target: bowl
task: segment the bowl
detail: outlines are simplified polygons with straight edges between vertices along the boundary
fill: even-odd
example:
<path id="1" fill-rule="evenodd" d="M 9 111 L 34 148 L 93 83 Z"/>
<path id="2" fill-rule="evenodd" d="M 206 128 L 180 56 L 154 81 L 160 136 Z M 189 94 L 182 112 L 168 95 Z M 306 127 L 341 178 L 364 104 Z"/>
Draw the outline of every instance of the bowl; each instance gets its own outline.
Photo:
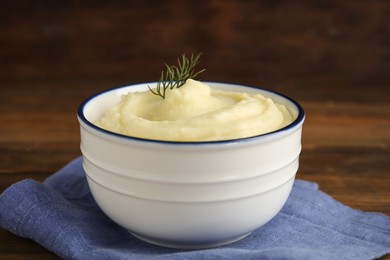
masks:
<path id="1" fill-rule="evenodd" d="M 240 240 L 272 219 L 284 205 L 290 193 L 298 168 L 301 145 L 302 126 L 305 117 L 303 108 L 295 101 L 283 95 L 261 88 L 226 83 L 206 82 L 210 87 L 227 90 L 261 94 L 287 106 L 297 114 L 297 118 L 290 124 L 276 131 L 252 137 L 230 140 L 199 142 L 179 142 L 152 140 L 127 136 L 111 132 L 98 127 L 93 122 L 99 119 L 108 108 L 119 102 L 122 95 L 132 91 L 144 91 L 157 83 L 145 83 L 111 89 L 90 97 L 81 104 L 78 110 L 78 119 L 80 124 L 81 144 L 83 163 L 91 193 L 99 206 L 108 217 L 140 239 L 153 244 L 168 247 L 194 249 L 220 246 Z"/>

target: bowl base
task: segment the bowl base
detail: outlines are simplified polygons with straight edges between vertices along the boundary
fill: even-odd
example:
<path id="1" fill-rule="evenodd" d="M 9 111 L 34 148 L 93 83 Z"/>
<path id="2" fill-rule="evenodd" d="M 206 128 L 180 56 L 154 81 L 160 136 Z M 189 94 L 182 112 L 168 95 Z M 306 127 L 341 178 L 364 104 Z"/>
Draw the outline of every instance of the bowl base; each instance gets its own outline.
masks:
<path id="1" fill-rule="evenodd" d="M 217 247 L 233 243 L 238 241 L 246 237 L 250 234 L 253 232 L 250 232 L 241 236 L 226 240 L 222 241 L 215 242 L 209 243 L 183 243 L 172 241 L 161 240 L 148 237 L 138 234 L 129 231 L 132 235 L 141 240 L 148 243 L 164 247 L 179 249 L 204 249 Z"/>

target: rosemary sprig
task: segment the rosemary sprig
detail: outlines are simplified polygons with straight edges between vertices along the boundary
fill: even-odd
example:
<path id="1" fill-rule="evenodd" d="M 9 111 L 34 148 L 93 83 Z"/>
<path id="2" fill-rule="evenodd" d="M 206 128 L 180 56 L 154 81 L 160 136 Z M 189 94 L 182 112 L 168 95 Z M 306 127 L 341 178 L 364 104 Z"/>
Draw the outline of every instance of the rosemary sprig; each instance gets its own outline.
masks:
<path id="1" fill-rule="evenodd" d="M 166 72 L 162 71 L 160 78 L 157 83 L 156 89 L 153 89 L 148 86 L 150 91 L 154 94 L 160 96 L 164 99 L 167 91 L 169 89 L 179 88 L 184 85 L 187 79 L 194 79 L 200 74 L 206 70 L 204 68 L 196 73 L 194 69 L 196 65 L 200 63 L 200 59 L 201 53 L 195 56 L 192 54 L 190 58 L 187 58 L 184 53 L 178 60 L 178 66 L 172 65 L 170 66 L 166 64 Z"/>

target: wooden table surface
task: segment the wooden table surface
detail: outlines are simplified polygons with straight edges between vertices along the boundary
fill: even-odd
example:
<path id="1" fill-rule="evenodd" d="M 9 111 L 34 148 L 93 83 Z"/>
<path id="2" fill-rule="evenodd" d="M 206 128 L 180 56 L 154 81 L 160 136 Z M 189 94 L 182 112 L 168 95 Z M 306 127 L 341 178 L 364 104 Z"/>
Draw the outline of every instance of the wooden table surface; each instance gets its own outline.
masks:
<path id="1" fill-rule="evenodd" d="M 322 190 L 348 206 L 361 210 L 382 212 L 390 216 L 390 42 L 389 1 L 233 1 L 119 1 L 44 1 L 1 1 L 0 13 L 0 193 L 15 182 L 28 178 L 41 181 L 80 154 L 79 145 L 79 133 L 76 110 L 82 100 L 99 91 L 118 86 L 157 80 L 165 62 L 174 63 L 178 55 L 202 52 L 202 64 L 207 70 L 202 76 L 203 80 L 239 83 L 265 87 L 285 94 L 297 100 L 303 105 L 307 115 L 303 133 L 303 148 L 297 178 L 317 182 Z M 18 237 L 0 228 L 0 259 L 56 259 L 54 255 L 33 241 Z"/>

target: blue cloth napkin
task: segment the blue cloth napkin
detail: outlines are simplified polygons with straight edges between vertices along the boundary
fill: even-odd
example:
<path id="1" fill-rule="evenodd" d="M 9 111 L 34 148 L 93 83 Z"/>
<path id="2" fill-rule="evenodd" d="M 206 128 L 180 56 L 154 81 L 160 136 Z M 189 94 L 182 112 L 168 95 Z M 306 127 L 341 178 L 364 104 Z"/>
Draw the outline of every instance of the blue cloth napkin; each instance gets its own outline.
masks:
<path id="1" fill-rule="evenodd" d="M 27 179 L 12 185 L 0 197 L 0 226 L 19 236 L 32 239 L 61 257 L 67 259 L 211 259 L 345 259 L 374 259 L 390 253 L 390 217 L 383 214 L 354 210 L 338 202 L 319 190 L 317 184 L 300 180 L 296 180 L 287 203 L 276 217 L 244 239 L 232 244 L 216 248 L 201 250 L 182 250 L 165 248 L 142 242 L 114 223 L 98 208 L 89 190 L 81 163 L 83 159 L 77 158 L 42 183 Z"/>

